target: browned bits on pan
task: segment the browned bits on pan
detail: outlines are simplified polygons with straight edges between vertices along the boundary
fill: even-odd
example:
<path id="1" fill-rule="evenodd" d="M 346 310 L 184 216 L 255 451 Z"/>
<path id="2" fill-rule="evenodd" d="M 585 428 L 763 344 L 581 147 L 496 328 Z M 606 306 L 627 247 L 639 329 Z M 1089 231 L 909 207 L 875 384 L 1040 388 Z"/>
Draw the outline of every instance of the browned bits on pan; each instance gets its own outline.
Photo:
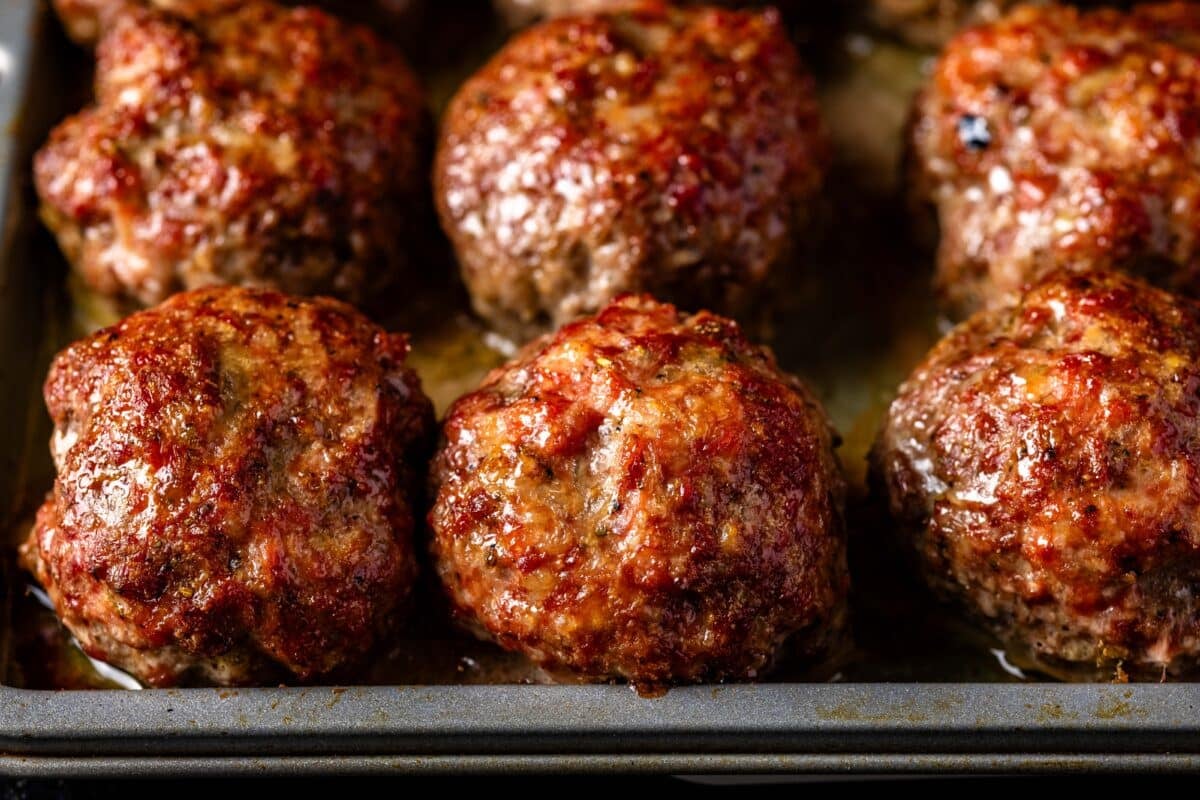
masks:
<path id="1" fill-rule="evenodd" d="M 97 49 L 96 104 L 60 125 L 37 156 L 35 173 L 44 217 L 85 287 L 128 308 L 154 304 L 178 290 L 216 284 L 268 286 L 299 294 L 328 293 L 359 303 L 407 275 L 427 190 L 422 142 L 428 124 L 420 87 L 398 52 L 365 29 L 345 24 L 313 8 L 287 9 L 265 2 L 248 2 L 219 14 L 195 14 L 193 20 L 132 6 L 117 16 Z"/>
<path id="2" fill-rule="evenodd" d="M 1195 294 L 1200 290 L 1200 256 L 1195 232 L 1200 228 L 1200 169 L 1195 142 L 1200 128 L 1200 4 L 1144 4 L 1128 12 L 1109 10 L 1083 12 L 1067 7 L 1022 8 L 993 24 L 969 30 L 949 43 L 918 101 L 912 131 L 912 182 L 917 203 L 933 205 L 941 228 L 936 287 L 946 307 L 956 315 L 1012 301 L 1026 285 L 1057 269 L 1117 268 L 1140 273 L 1174 290 Z"/>
<path id="3" fill-rule="evenodd" d="M 802 384 L 778 370 L 770 353 L 747 342 L 734 323 L 706 312 L 691 317 L 645 297 L 630 296 L 527 346 L 516 359 L 491 373 L 479 390 L 460 399 L 448 412 L 431 476 L 435 500 L 430 516 L 434 562 L 461 621 L 486 638 L 523 652 L 553 671 L 566 671 L 591 680 L 625 679 L 640 685 L 755 678 L 771 665 L 784 640 L 799 631 L 798 648 L 818 653 L 842 621 L 847 581 L 841 513 L 843 486 L 827 417 Z"/>
<path id="4" fill-rule="evenodd" d="M 435 168 L 436 197 L 443 225 L 455 246 L 476 312 L 506 333 L 520 338 L 597 310 L 621 291 L 644 290 L 687 306 L 737 310 L 745 304 L 795 242 L 819 187 L 828 155 L 812 85 L 775 11 L 759 13 L 708 8 L 649 9 L 558 19 L 519 34 L 457 92 L 446 113 Z"/>
<path id="5" fill-rule="evenodd" d="M 71 346 L 56 358 L 44 389 L 55 428 L 52 449 L 59 476 L 22 551 L 23 562 L 47 590 L 61 619 L 89 654 L 123 668 L 153 686 L 186 683 L 243 684 L 341 674 L 358 663 L 393 630 L 417 574 L 412 542 L 414 508 L 433 429 L 432 409 L 415 374 L 404 365 L 408 347 L 405 336 L 385 333 L 346 305 L 327 299 L 297 300 L 272 292 L 227 288 L 188 292 Z"/>
<path id="6" fill-rule="evenodd" d="M 872 456 L 874 475 L 931 586 L 992 627 L 1006 642 L 1054 666 L 1098 667 L 1152 678 L 1194 670 L 1200 657 L 1200 523 L 1200 304 L 1151 288 L 1135 278 L 1110 273 L 1091 276 L 1059 275 L 1029 292 L 1015 308 L 979 313 L 943 339 L 900 389 Z"/>

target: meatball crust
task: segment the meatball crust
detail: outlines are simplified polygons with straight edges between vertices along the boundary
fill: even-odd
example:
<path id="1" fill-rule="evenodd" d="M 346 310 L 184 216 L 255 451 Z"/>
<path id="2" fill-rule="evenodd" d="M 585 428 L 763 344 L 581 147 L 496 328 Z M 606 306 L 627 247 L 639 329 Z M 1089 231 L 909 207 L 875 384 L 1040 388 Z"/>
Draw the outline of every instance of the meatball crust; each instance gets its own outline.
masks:
<path id="1" fill-rule="evenodd" d="M 736 311 L 787 254 L 819 188 L 828 153 L 811 82 L 776 14 L 703 8 L 649 9 L 552 20 L 518 35 L 455 95 L 445 117 L 435 167 L 436 197 L 443 225 L 456 249 L 475 310 L 505 333 L 520 338 L 597 310 L 621 291 L 645 291 L 691 306 Z"/>
<path id="2" fill-rule="evenodd" d="M 365 29 L 344 24 L 313 8 L 287 9 L 268 3 L 248 2 L 225 14 L 200 16 L 194 21 L 136 7 L 118 16 L 99 46 L 94 105 L 59 126 L 36 157 L 35 175 L 44 217 L 85 288 L 133 307 L 157 303 L 178 290 L 223 284 L 275 287 L 295 294 L 330 294 L 359 303 L 404 274 L 424 198 L 425 111 L 420 87 L 399 54 Z"/>
<path id="3" fill-rule="evenodd" d="M 55 426 L 52 451 L 59 475 L 20 557 L 48 593 L 61 619 L 86 652 L 157 686 L 187 683 L 245 684 L 291 676 L 305 681 L 351 668 L 394 628 L 416 576 L 413 503 L 433 433 L 432 406 L 406 364 L 407 339 L 379 329 L 349 307 L 329 299 L 299 300 L 265 290 L 218 288 L 184 293 L 71 346 L 55 359 L 45 385 L 45 398 Z"/>
<path id="4" fill-rule="evenodd" d="M 994 24 L 969 30 L 948 44 L 916 106 L 912 137 L 912 181 L 918 202 L 935 207 L 941 231 L 936 284 L 942 300 L 955 316 L 1013 301 L 1023 288 L 1057 269 L 1119 268 L 1141 273 L 1172 289 L 1194 294 L 1200 289 L 1200 173 L 1195 140 L 1200 128 L 1200 6 L 1189 3 L 1142 5 L 1128 12 L 1109 10 L 1083 12 L 1059 6 L 1021 8 Z"/>
<path id="5" fill-rule="evenodd" d="M 873 473 L 933 589 L 963 605 L 1017 649 L 1048 663 L 1156 676 L 1193 670 L 1200 655 L 1200 515 L 1200 305 L 1118 273 L 1058 274 L 1029 292 L 1014 308 L 980 312 L 944 338 L 904 384 L 891 408 L 872 456 Z"/>
<path id="6" fill-rule="evenodd" d="M 778 369 L 769 351 L 749 344 L 735 323 L 707 312 L 688 317 L 647 297 L 624 296 L 596 316 L 576 322 L 527 346 L 516 359 L 492 372 L 479 390 L 460 399 L 448 412 L 431 476 L 435 501 L 429 516 L 434 562 L 460 620 L 483 637 L 522 652 L 550 670 L 593 680 L 624 679 L 642 686 L 755 677 L 769 667 L 787 636 L 803 631 L 795 642 L 810 654 L 821 652 L 841 623 L 848 583 L 842 518 L 843 482 L 833 448 L 833 434 L 822 408 L 804 386 Z"/>

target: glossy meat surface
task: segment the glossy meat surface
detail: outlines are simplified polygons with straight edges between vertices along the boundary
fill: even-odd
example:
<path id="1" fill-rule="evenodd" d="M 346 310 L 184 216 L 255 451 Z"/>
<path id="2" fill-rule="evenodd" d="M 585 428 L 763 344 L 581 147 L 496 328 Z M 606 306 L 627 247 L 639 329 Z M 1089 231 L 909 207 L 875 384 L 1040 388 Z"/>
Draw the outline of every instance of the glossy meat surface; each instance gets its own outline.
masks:
<path id="1" fill-rule="evenodd" d="M 941 233 L 936 286 L 946 307 L 957 316 L 1012 301 L 1024 286 L 1057 269 L 1118 268 L 1142 274 L 1170 288 L 1192 294 L 1200 292 L 1200 257 L 1196 239 L 1200 224 L 1200 153 L 1196 145 L 1200 125 L 1200 4 L 1144 4 L 1128 12 L 1109 10 L 1085 12 L 1058 6 L 1019 9 L 996 23 L 967 31 L 949 43 L 917 103 L 912 133 L 912 182 L 917 202 L 935 207 Z"/>
<path id="2" fill-rule="evenodd" d="M 363 28 L 347 25 L 315 9 L 287 9 L 268 3 L 247 1 L 230 13 L 199 17 L 194 21 L 139 8 L 121 14 L 99 45 L 94 105 L 59 125 L 35 159 L 35 177 L 45 219 L 84 286 L 131 309 L 154 304 L 179 290 L 224 284 L 273 287 L 295 294 L 330 294 L 359 303 L 409 275 L 413 250 L 423 235 L 426 184 L 423 140 L 428 122 L 420 87 L 398 52 Z"/>
<path id="3" fill-rule="evenodd" d="M 819 190 L 828 154 L 812 85 L 776 13 L 689 8 L 632 11 L 552 20 L 518 35 L 456 93 L 445 116 L 435 166 L 436 197 L 443 226 L 455 247 L 476 312 L 505 333 L 521 339 L 596 310 L 622 291 L 647 291 L 690 308 L 741 309 L 792 248 Z"/>
<path id="4" fill-rule="evenodd" d="M 185 683 L 243 684 L 293 678 L 305 681 L 349 670 L 392 632 L 417 572 L 412 543 L 414 508 L 432 434 L 432 408 L 406 361 L 406 337 L 384 332 L 349 307 L 328 299 L 297 300 L 272 292 L 225 288 L 186 293 L 76 343 L 57 356 L 44 388 L 55 429 L 52 446 L 58 477 L 22 553 L 22 561 L 47 591 L 62 621 L 89 654 L 126 670 L 152 686 Z"/>
<path id="5" fill-rule="evenodd" d="M 841 625 L 848 582 L 842 520 L 843 484 L 826 415 L 808 390 L 778 369 L 769 351 L 749 344 L 733 322 L 705 312 L 690 317 L 645 297 L 629 296 L 528 346 L 515 360 L 491 373 L 479 390 L 455 402 L 444 422 L 442 444 L 431 471 L 435 502 L 429 516 L 435 565 L 461 621 L 507 648 L 522 651 L 553 672 L 591 680 L 624 679 L 641 686 L 757 677 L 770 667 L 789 635 L 800 652 L 818 654 Z"/>
<path id="6" fill-rule="evenodd" d="M 1200 656 L 1200 522 L 1200 306 L 1116 273 L 1091 276 L 1059 275 L 1031 291 L 1014 309 L 978 313 L 943 339 L 900 389 L 872 456 L 875 477 L 933 589 L 985 621 L 1008 643 L 1050 664 L 1098 668 L 1110 679 L 1116 670 L 1150 678 L 1191 671 Z"/>

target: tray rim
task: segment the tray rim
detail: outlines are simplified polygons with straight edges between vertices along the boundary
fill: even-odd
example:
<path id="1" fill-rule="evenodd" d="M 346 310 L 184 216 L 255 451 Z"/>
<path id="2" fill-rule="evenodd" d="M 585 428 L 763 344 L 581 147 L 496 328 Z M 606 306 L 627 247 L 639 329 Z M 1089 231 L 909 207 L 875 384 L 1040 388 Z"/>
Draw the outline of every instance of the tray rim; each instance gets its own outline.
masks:
<path id="1" fill-rule="evenodd" d="M 878 773 L 1184 772 L 1200 769 L 1200 686 L 1193 684 L 739 684 L 677 688 L 658 698 L 641 698 L 624 686 L 522 685 L 100 691 L 38 691 L 0 687 L 0 775 L 110 777 L 129 775 L 366 774 L 478 772 L 511 774 L 543 771 L 675 773 L 733 772 Z"/>

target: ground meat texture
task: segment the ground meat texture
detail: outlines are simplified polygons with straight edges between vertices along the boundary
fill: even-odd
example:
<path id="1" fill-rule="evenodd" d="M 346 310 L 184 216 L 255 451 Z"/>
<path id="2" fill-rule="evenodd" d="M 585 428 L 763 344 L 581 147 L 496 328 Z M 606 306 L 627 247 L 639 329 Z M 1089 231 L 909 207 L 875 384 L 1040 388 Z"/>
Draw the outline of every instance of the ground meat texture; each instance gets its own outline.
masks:
<path id="1" fill-rule="evenodd" d="M 436 499 L 429 517 L 433 558 L 459 619 L 484 637 L 525 653 L 554 673 L 594 680 L 625 679 L 641 686 L 756 677 L 768 668 L 790 634 L 801 651 L 819 652 L 841 621 L 848 583 L 841 516 L 843 482 L 833 450 L 833 435 L 821 406 L 798 381 L 778 370 L 769 351 L 749 344 L 733 322 L 706 312 L 689 317 L 646 297 L 629 296 L 528 346 L 515 360 L 491 373 L 479 390 L 460 399 L 448 413 L 431 477 Z"/>
<path id="2" fill-rule="evenodd" d="M 262 290 L 219 288 L 185 293 L 71 346 L 55 359 L 44 388 L 55 430 L 51 448 L 59 475 L 20 557 L 48 593 L 59 616 L 86 652 L 157 686 L 193 683 L 243 684 L 344 674 L 393 631 L 417 575 L 413 549 L 414 501 L 433 434 L 432 407 L 405 361 L 408 345 L 404 335 L 385 333 L 348 306 L 328 299 L 301 300 Z"/>
<path id="3" fill-rule="evenodd" d="M 428 124 L 420 87 L 399 54 L 365 29 L 344 24 L 319 11 L 249 1 L 226 14 L 200 16 L 194 22 L 137 7 L 119 16 L 98 47 L 95 105 L 60 125 L 36 157 L 35 174 L 44 217 L 85 288 L 134 308 L 159 302 L 177 290 L 220 284 L 267 286 L 298 294 L 329 294 L 360 303 L 405 276 L 427 201 L 422 138 Z"/>
<path id="4" fill-rule="evenodd" d="M 1200 5 L 1177 3 L 1140 6 L 1129 12 L 1110 10 L 1083 12 L 1064 7 L 1022 8 L 994 24 L 966 31 L 947 46 L 916 106 L 912 137 L 912 183 L 918 204 L 934 206 L 941 232 L 936 285 L 945 306 L 955 316 L 1013 301 L 1023 287 L 1057 269 L 1119 268 L 1141 273 L 1173 289 L 1195 294 L 1200 286 L 1200 259 L 1196 235 L 1200 227 L 1200 162 L 1194 142 L 1200 129 Z"/>
<path id="5" fill-rule="evenodd" d="M 436 196 L 443 225 L 455 246 L 475 310 L 505 333 L 520 338 L 597 310 L 622 291 L 644 290 L 693 308 L 738 310 L 786 256 L 818 192 L 828 153 L 811 82 L 774 11 L 759 13 L 703 8 L 634 11 L 552 20 L 521 33 L 456 93 L 445 116 L 435 169 Z"/>
<path id="6" fill-rule="evenodd" d="M 1097 666 L 1110 677 L 1119 665 L 1130 674 L 1155 677 L 1192 671 L 1200 654 L 1200 516 L 1200 305 L 1115 272 L 1088 276 L 1058 275 L 1031 291 L 1015 308 L 980 312 L 943 339 L 900 389 L 872 455 L 873 473 L 933 589 L 977 615 L 1012 646 L 1052 665 Z"/>

